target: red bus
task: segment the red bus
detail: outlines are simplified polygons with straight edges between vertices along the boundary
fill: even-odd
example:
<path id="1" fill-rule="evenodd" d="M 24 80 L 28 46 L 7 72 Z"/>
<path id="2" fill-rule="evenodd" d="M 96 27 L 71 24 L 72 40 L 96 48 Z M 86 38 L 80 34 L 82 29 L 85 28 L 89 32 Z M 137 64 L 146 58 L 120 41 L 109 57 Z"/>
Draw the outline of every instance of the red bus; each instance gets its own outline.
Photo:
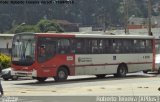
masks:
<path id="1" fill-rule="evenodd" d="M 13 39 L 12 50 L 12 75 L 25 76 L 30 76 L 42 82 L 46 80 L 49 77 L 53 77 L 57 81 L 62 81 L 66 80 L 68 76 L 81 75 L 95 75 L 101 78 L 106 76 L 106 74 L 112 74 L 118 77 L 125 77 L 127 73 L 141 71 L 145 71 L 154 70 L 155 64 L 155 49 L 154 44 L 155 42 L 153 36 L 124 35 L 115 35 L 93 34 L 67 34 L 39 33 L 23 33 L 19 34 L 16 34 Z"/>

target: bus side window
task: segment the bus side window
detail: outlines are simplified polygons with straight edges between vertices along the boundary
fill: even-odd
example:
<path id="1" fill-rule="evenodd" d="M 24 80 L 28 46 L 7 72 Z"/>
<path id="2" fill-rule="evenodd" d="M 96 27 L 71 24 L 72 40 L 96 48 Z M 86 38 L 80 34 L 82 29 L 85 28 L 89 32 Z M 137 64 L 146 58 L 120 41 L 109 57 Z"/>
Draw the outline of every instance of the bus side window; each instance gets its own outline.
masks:
<path id="1" fill-rule="evenodd" d="M 139 51 L 140 53 L 145 52 L 145 40 L 139 40 Z"/>
<path id="2" fill-rule="evenodd" d="M 86 44 L 86 53 L 88 54 L 92 53 L 92 41 L 93 40 L 89 39 L 84 40 L 86 41 L 85 46 Z"/>
<path id="3" fill-rule="evenodd" d="M 58 42 L 58 53 L 63 54 L 69 54 L 70 52 L 70 43 L 68 39 L 59 39 Z"/>
<path id="4" fill-rule="evenodd" d="M 94 54 L 98 53 L 98 49 L 97 40 L 92 40 L 92 53 Z"/>
<path id="5" fill-rule="evenodd" d="M 39 43 L 38 48 L 38 60 L 39 62 L 43 62 L 52 58 L 56 53 L 56 44 L 55 39 L 51 38 L 40 38 L 38 42 Z"/>
<path id="6" fill-rule="evenodd" d="M 134 40 L 134 52 L 137 53 L 139 49 L 138 40 Z"/>
<path id="7" fill-rule="evenodd" d="M 82 52 L 83 54 L 82 44 L 81 40 L 80 42 L 79 40 L 76 45 L 76 52 L 81 54 Z"/>
<path id="8" fill-rule="evenodd" d="M 39 49 L 38 60 L 40 62 L 44 62 L 45 61 L 47 56 L 46 53 L 46 48 L 45 44 L 40 44 L 39 48 L 37 49 Z"/>
<path id="9" fill-rule="evenodd" d="M 145 49 L 146 53 L 148 53 L 152 52 L 152 44 L 151 40 L 146 40 L 145 43 Z"/>
<path id="10" fill-rule="evenodd" d="M 39 56 L 45 56 L 45 52 L 46 54 L 45 49 L 45 45 L 40 45 L 39 50 Z"/>
<path id="11" fill-rule="evenodd" d="M 112 43 L 110 39 L 104 39 L 104 50 L 103 48 L 104 51 L 103 52 L 107 54 L 107 53 L 111 53 L 112 51 Z"/>
<path id="12" fill-rule="evenodd" d="M 75 53 L 80 54 L 84 54 L 86 52 L 85 49 L 85 40 L 83 39 L 76 39 L 75 48 Z"/>
<path id="13" fill-rule="evenodd" d="M 75 43 L 76 43 L 75 39 L 71 39 L 70 42 L 70 53 L 73 54 L 75 53 Z"/>
<path id="14" fill-rule="evenodd" d="M 116 44 L 115 39 L 112 39 L 112 47 L 111 45 L 112 49 L 112 53 L 116 53 Z"/>
<path id="15" fill-rule="evenodd" d="M 101 39 L 96 39 L 92 40 L 92 53 L 95 54 L 102 54 L 103 52 L 103 46 L 104 48 L 103 40 Z"/>
<path id="16" fill-rule="evenodd" d="M 115 49 L 116 53 L 121 53 L 122 52 L 121 47 L 122 47 L 121 43 L 122 43 L 120 39 L 116 39 L 115 42 L 116 46 Z"/>
<path id="17" fill-rule="evenodd" d="M 101 54 L 105 52 L 103 52 L 104 46 L 104 42 L 101 38 L 101 40 L 99 40 L 99 45 L 98 43 L 99 47 L 99 53 Z"/>
<path id="18" fill-rule="evenodd" d="M 132 45 L 133 40 L 129 40 L 125 39 L 124 41 L 123 39 L 123 46 L 121 47 L 122 49 L 122 53 L 132 53 L 133 51 L 133 47 L 132 49 L 133 45 L 132 47 L 133 43 Z"/>

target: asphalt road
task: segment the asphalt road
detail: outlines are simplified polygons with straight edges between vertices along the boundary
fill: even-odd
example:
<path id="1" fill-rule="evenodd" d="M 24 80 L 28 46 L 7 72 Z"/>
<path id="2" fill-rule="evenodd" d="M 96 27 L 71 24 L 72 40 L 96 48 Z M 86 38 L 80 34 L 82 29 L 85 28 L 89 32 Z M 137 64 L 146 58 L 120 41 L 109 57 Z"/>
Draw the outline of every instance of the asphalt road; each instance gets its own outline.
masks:
<path id="1" fill-rule="evenodd" d="M 94 76 L 70 76 L 66 82 L 54 82 L 53 78 L 46 79 L 48 80 L 44 83 L 40 83 L 35 80 L 34 80 L 27 78 L 23 78 L 16 81 L 3 81 L 2 79 L 2 84 L 4 89 L 5 97 L 14 96 L 14 97 L 25 96 L 27 100 L 30 99 L 30 101 L 25 101 L 25 97 L 21 97 L 18 99 L 22 101 L 20 102 L 30 102 L 35 98 L 35 101 L 32 102 L 40 102 L 44 99 L 46 99 L 45 102 L 61 102 L 65 101 L 66 102 L 73 102 L 70 100 L 66 100 L 69 99 L 76 100 L 76 102 L 85 102 L 85 101 L 82 100 L 87 100 L 86 102 L 91 102 L 96 101 L 97 97 L 102 96 L 160 96 L 160 75 L 154 74 L 144 74 L 140 72 L 139 73 L 135 73 L 129 74 L 124 78 L 114 78 L 113 76 L 109 75 L 102 79 L 98 79 Z M 39 97 L 39 98 L 32 97 L 34 96 Z M 59 95 L 60 96 L 62 97 L 60 99 Z M 54 97 L 54 101 L 53 101 L 53 97 Z M 68 96 L 70 97 L 65 97 Z M 42 98 L 42 99 L 38 99 L 41 98 Z"/>

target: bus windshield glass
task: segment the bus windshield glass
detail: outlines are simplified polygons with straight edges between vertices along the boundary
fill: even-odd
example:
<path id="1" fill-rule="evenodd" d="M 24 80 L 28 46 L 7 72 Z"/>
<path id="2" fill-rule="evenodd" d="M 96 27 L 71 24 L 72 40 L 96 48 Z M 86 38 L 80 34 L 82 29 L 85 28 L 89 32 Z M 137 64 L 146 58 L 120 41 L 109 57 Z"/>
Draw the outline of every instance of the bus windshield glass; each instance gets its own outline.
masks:
<path id="1" fill-rule="evenodd" d="M 12 51 L 12 63 L 18 65 L 32 65 L 35 59 L 35 36 L 33 35 L 21 35 L 19 34 L 15 36 L 13 40 Z"/>

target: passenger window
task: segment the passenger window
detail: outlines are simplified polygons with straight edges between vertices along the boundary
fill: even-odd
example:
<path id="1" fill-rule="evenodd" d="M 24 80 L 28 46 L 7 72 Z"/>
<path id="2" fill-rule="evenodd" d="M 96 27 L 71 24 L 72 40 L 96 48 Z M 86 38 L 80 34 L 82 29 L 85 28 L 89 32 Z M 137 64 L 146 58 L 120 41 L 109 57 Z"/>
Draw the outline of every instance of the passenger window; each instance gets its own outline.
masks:
<path id="1" fill-rule="evenodd" d="M 146 40 L 145 44 L 146 42 L 146 53 L 151 53 L 152 51 L 152 44 L 151 40 Z"/>
<path id="2" fill-rule="evenodd" d="M 54 39 L 50 38 L 41 38 L 40 40 L 39 38 L 38 45 L 38 60 L 39 62 L 43 62 L 47 60 L 52 58 L 56 53 L 56 41 L 55 43 Z"/>
<path id="3" fill-rule="evenodd" d="M 71 50 L 70 46 L 70 42 L 69 39 L 59 39 L 58 42 L 58 53 L 63 54 L 69 54 Z"/>
<path id="4" fill-rule="evenodd" d="M 75 48 L 76 53 L 80 54 L 84 54 L 85 52 L 85 40 L 83 39 L 76 39 Z"/>

